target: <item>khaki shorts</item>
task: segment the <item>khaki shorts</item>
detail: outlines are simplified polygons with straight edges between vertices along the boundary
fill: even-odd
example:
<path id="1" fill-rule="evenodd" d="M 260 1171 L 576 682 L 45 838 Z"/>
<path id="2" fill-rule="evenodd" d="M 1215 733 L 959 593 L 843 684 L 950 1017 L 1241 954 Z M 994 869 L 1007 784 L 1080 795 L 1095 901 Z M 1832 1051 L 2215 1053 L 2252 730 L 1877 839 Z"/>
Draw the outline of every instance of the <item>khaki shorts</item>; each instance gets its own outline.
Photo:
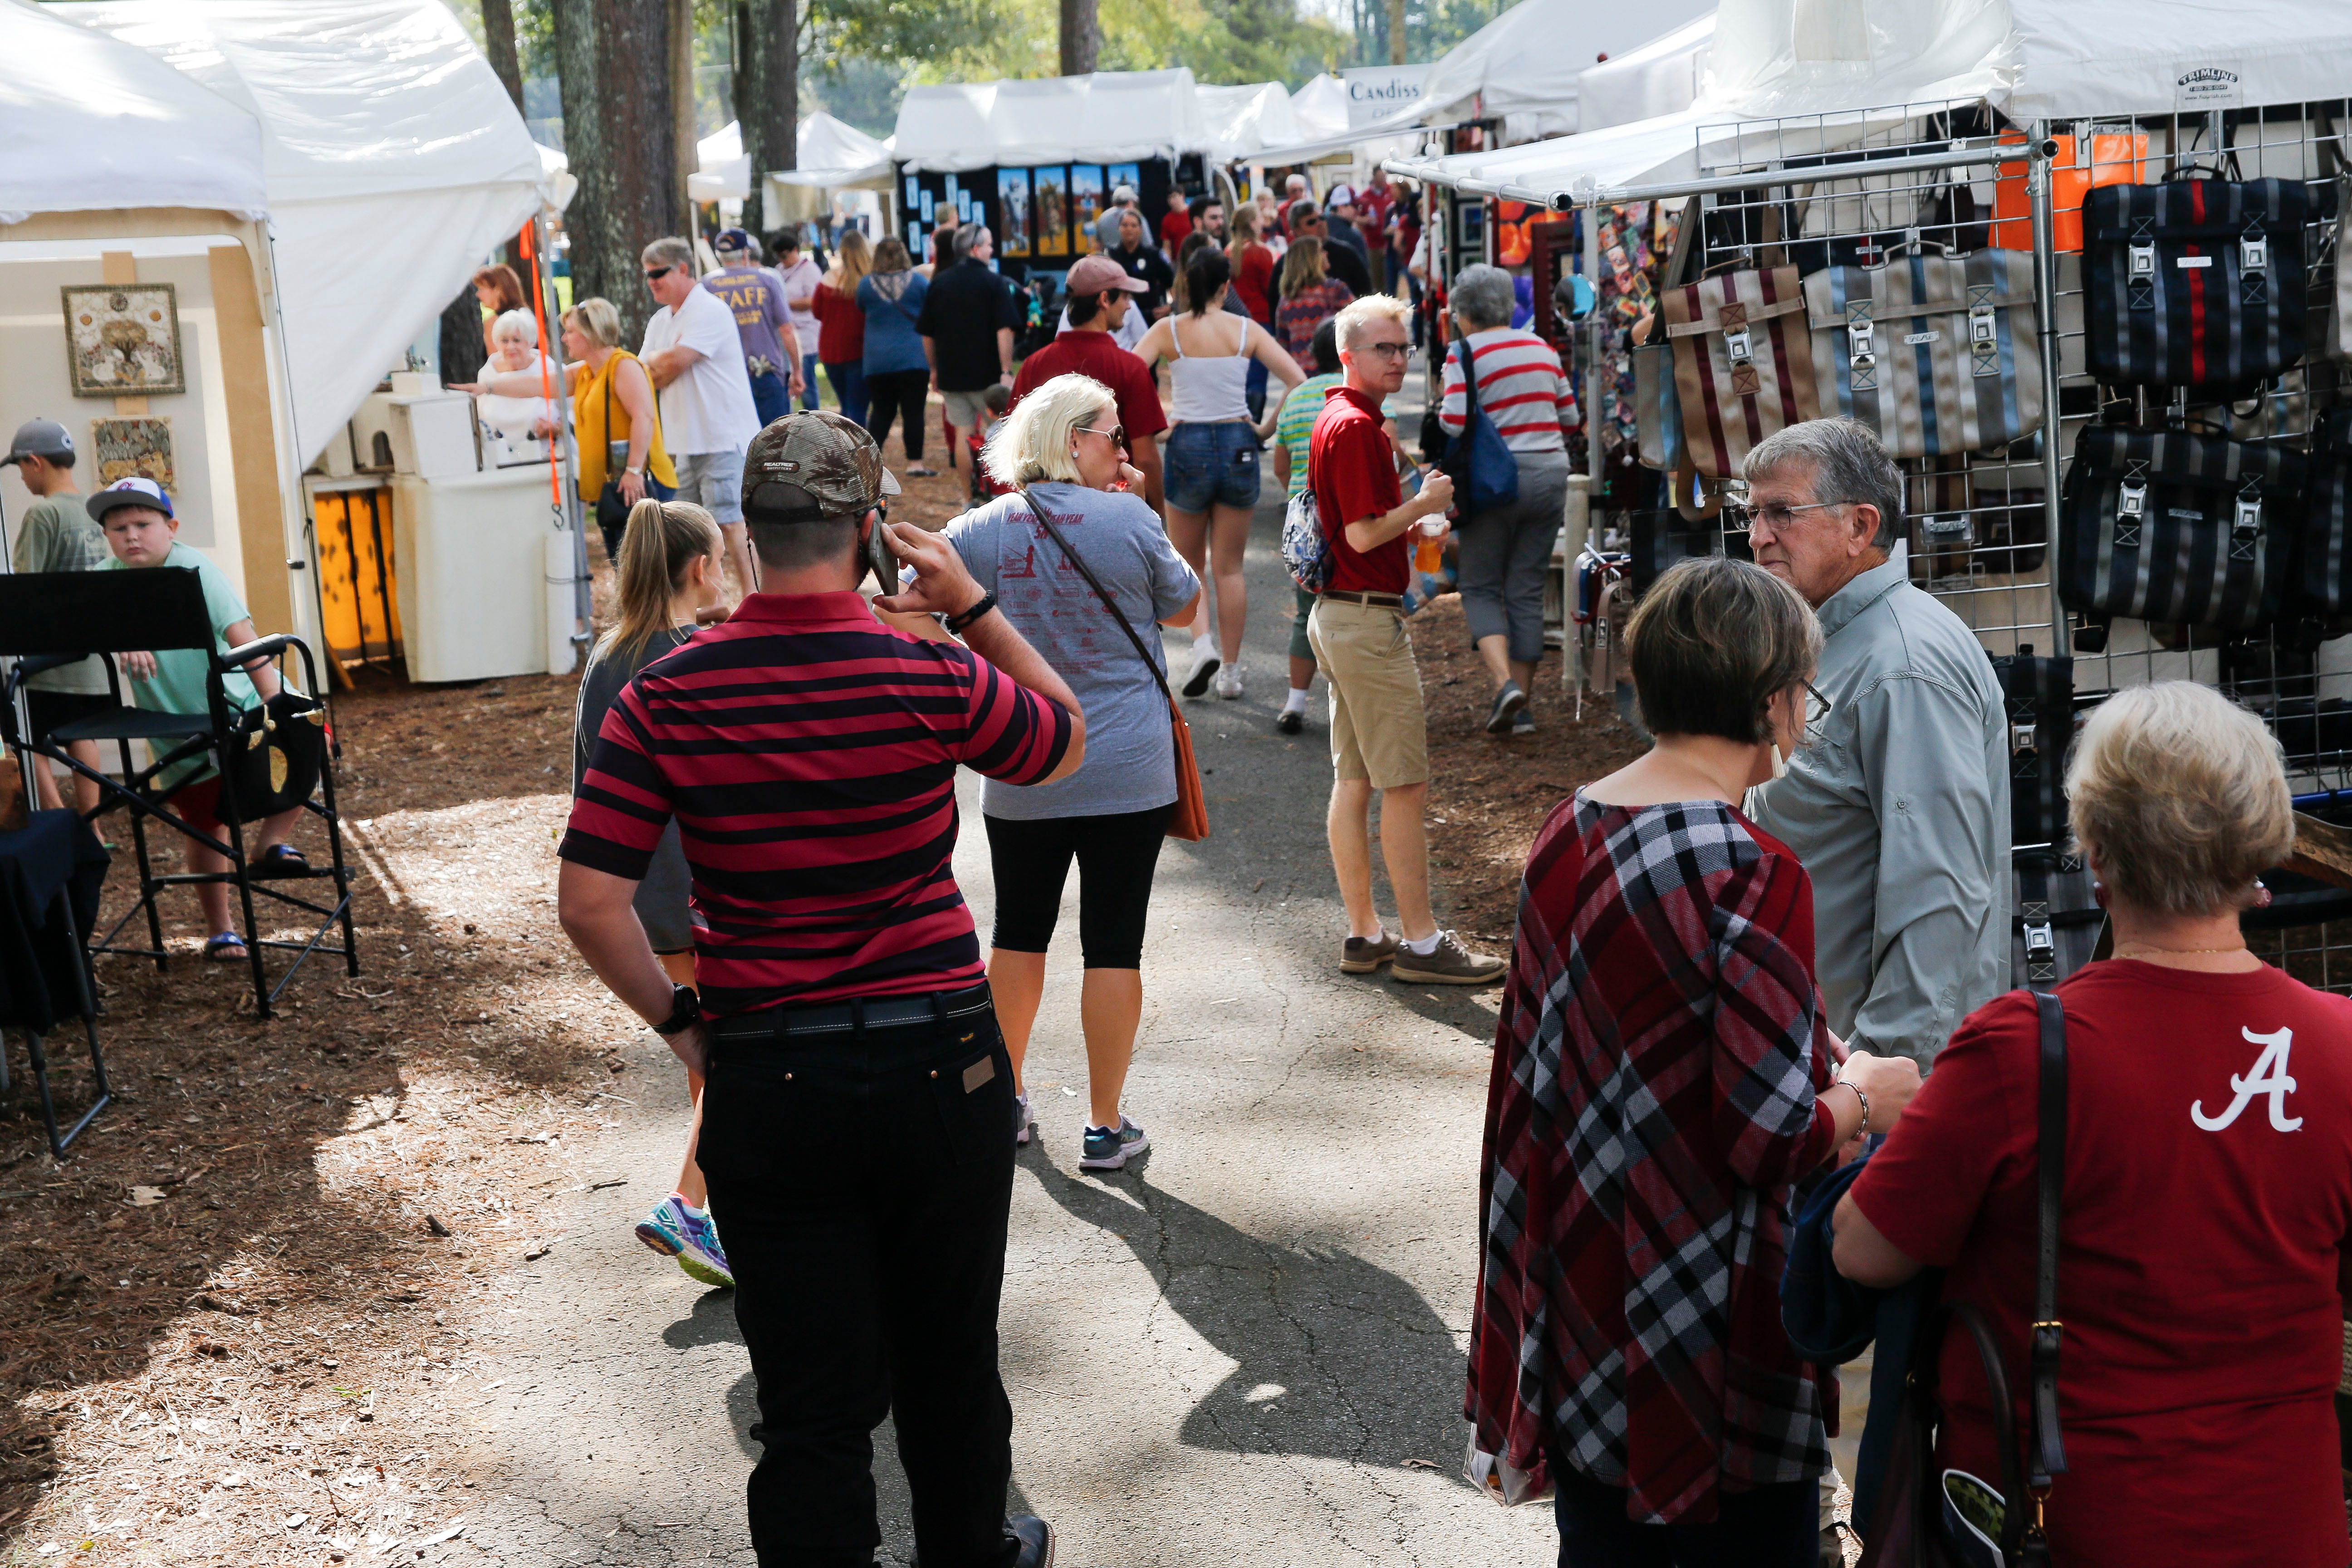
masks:
<path id="1" fill-rule="evenodd" d="M 1393 610 L 1318 598 L 1307 620 L 1307 638 L 1329 686 L 1330 741 L 1336 779 L 1365 779 L 1381 790 L 1426 783 L 1428 775 L 1424 704 L 1412 647 L 1402 616 Z"/>
<path id="2" fill-rule="evenodd" d="M 942 391 L 941 395 L 948 421 L 951 426 L 967 430 L 977 429 L 986 413 L 986 389 L 971 391 Z"/>

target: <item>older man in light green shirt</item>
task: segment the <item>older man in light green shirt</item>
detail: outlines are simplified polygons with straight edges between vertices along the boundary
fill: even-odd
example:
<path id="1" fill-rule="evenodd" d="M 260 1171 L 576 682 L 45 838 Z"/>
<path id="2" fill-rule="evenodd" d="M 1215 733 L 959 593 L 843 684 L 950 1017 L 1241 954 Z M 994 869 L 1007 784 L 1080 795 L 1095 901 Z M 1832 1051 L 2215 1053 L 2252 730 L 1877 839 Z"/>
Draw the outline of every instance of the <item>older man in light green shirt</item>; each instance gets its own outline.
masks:
<path id="1" fill-rule="evenodd" d="M 1961 1019 L 2010 986 L 2009 865 L 2011 816 L 2004 704 L 1984 648 L 1956 615 L 1911 583 L 1900 534 L 1902 476 L 1868 427 L 1840 418 L 1793 425 L 1754 447 L 1745 463 L 1755 559 L 1814 605 L 1826 639 L 1815 685 L 1830 704 L 1783 777 L 1750 792 L 1748 815 L 1797 853 L 1814 882 L 1817 973 L 1832 1028 L 1857 1048 L 1910 1057 L 1926 1069 Z"/>

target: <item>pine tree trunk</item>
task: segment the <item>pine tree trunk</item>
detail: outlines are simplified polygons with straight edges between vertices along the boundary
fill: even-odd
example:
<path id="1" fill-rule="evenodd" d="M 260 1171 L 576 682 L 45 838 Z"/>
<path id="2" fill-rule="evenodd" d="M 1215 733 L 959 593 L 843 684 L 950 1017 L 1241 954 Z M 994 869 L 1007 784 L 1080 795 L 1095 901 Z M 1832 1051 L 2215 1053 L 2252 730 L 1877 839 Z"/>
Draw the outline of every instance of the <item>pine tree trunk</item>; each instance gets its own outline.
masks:
<path id="1" fill-rule="evenodd" d="M 1060 71 L 1064 76 L 1089 74 L 1096 71 L 1100 42 L 1097 0 L 1060 0 Z"/>
<path id="2" fill-rule="evenodd" d="M 796 168 L 798 33 L 796 0 L 739 0 L 736 7 L 735 107 L 749 164 L 751 190 L 743 209 L 743 226 L 758 237 L 775 223 L 764 211 L 764 173 Z"/>
<path id="3" fill-rule="evenodd" d="M 673 142 L 677 212 L 675 232 L 691 240 L 696 231 L 696 214 L 688 182 L 698 168 L 698 128 L 694 80 L 693 0 L 669 0 L 669 62 L 672 110 L 675 119 Z"/>
<path id="4" fill-rule="evenodd" d="M 1387 9 L 1388 24 L 1389 64 L 1400 66 L 1407 62 L 1407 34 L 1404 0 L 1388 0 Z"/>
<path id="5" fill-rule="evenodd" d="M 553 8 L 567 155 L 580 188 L 566 215 L 574 300 L 601 296 L 614 305 L 623 321 L 623 346 L 635 348 L 655 307 L 642 276 L 639 253 L 652 240 L 677 233 L 686 197 L 677 179 L 670 85 L 669 0 L 566 0 Z"/>
<path id="6" fill-rule="evenodd" d="M 510 0 L 480 0 L 480 16 L 488 60 L 519 111 L 523 112 L 524 98 Z"/>

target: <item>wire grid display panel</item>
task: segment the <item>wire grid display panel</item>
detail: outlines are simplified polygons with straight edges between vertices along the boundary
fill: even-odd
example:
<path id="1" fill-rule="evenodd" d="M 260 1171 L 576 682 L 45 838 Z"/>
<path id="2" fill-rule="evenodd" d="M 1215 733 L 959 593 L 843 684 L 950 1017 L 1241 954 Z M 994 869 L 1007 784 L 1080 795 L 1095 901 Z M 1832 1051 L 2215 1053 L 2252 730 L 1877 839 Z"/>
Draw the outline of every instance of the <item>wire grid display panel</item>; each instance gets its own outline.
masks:
<path id="1" fill-rule="evenodd" d="M 1700 228 L 1684 279 L 1739 269 L 1787 267 L 1807 279 L 1833 266 L 1873 268 L 1917 254 L 1962 257 L 1990 248 L 2033 252 L 2025 164 L 1817 178 L 1810 168 L 1950 152 L 1955 142 L 2024 137 L 1982 105 L 1894 105 L 1866 112 L 1857 138 L 1851 121 L 1808 117 L 1733 126 L 1702 126 L 1697 132 L 1702 172 L 1714 176 L 1759 169 L 1755 188 L 1698 197 Z M 1914 580 L 1946 602 L 1995 654 L 2054 651 L 2053 569 L 2042 437 L 2038 432 L 1992 448 L 1905 458 L 1906 533 Z M 1900 327 L 1880 337 L 1876 353 L 1890 381 L 1910 352 Z M 2030 304 L 2009 312 L 2012 338 L 2035 340 L 2039 323 Z M 1823 415 L 1840 412 L 1833 384 L 1817 376 Z M 2039 384 L 2020 391 L 2040 399 Z M 1815 331 L 1800 328 L 1808 348 Z"/>

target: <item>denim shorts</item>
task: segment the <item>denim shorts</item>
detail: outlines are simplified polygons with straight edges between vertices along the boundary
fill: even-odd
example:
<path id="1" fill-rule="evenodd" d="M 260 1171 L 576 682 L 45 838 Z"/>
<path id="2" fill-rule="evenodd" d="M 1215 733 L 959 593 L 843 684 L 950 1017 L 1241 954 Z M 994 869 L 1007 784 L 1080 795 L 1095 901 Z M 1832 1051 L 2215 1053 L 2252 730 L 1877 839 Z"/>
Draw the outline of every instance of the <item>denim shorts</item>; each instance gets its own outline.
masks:
<path id="1" fill-rule="evenodd" d="M 1256 434 L 1248 423 L 1237 420 L 1213 423 L 1180 423 L 1170 431 L 1163 460 L 1163 488 L 1166 505 L 1183 511 L 1203 514 L 1214 504 L 1250 510 L 1255 506 L 1259 490 L 1260 449 Z"/>

